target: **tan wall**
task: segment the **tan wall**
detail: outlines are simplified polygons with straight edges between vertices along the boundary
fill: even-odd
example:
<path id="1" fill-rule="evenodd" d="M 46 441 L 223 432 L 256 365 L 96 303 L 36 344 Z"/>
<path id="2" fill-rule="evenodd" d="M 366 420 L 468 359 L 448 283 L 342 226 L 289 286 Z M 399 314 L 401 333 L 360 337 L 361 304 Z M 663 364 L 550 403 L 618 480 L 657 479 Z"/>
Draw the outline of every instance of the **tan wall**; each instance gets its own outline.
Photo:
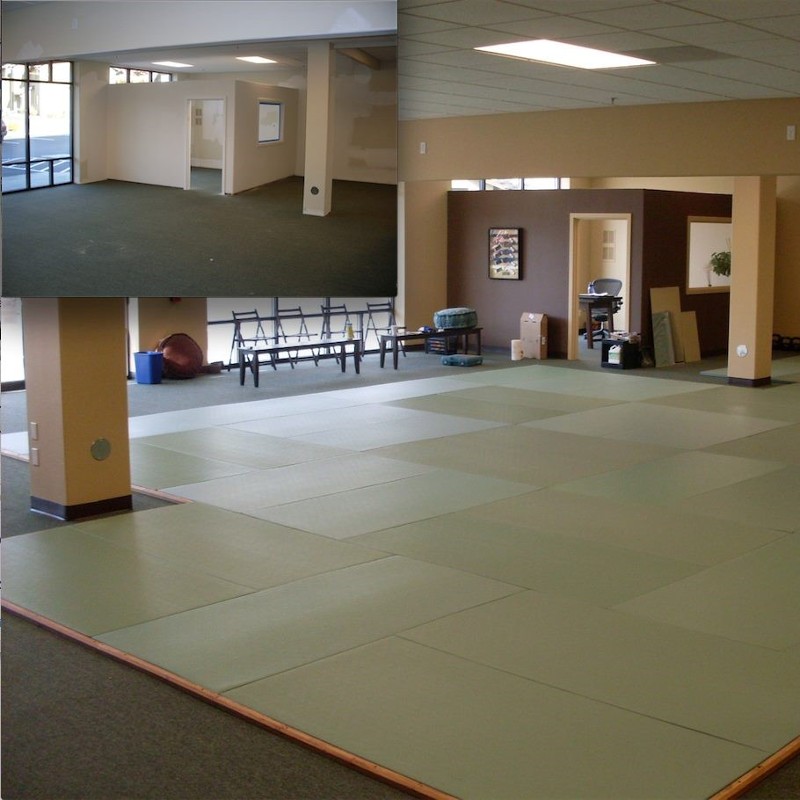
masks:
<path id="1" fill-rule="evenodd" d="M 788 99 L 628 107 L 500 115 L 401 122 L 399 143 L 400 179 L 406 182 L 406 246 L 425 250 L 425 258 L 414 257 L 410 251 L 401 263 L 407 292 L 417 292 L 432 282 L 431 271 L 447 271 L 446 246 L 437 239 L 447 233 L 436 214 L 417 213 L 410 204 L 423 197 L 425 209 L 437 206 L 436 191 L 445 194 L 452 178 L 563 176 L 573 178 L 573 187 L 612 188 L 640 188 L 732 194 L 735 175 L 778 175 L 774 332 L 789 336 L 800 335 L 800 207 L 800 142 L 786 142 L 784 129 L 800 116 L 800 100 Z M 425 141 L 428 154 L 419 154 L 419 143 Z"/>
<path id="2" fill-rule="evenodd" d="M 192 337 L 202 349 L 206 360 L 208 347 L 207 302 L 206 298 L 178 298 L 177 302 L 167 298 L 138 298 L 138 350 L 145 351 L 154 349 L 160 340 L 171 334 L 184 333 Z"/>

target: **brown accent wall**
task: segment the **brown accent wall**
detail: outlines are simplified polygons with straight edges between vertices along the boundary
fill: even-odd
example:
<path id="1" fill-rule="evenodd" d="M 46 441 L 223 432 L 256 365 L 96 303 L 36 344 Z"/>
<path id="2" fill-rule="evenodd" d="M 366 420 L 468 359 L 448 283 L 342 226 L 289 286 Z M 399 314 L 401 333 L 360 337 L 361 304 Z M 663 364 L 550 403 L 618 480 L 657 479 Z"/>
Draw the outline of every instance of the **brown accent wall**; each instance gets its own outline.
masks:
<path id="1" fill-rule="evenodd" d="M 448 305 L 475 307 L 484 330 L 483 341 L 488 347 L 508 347 L 511 339 L 519 337 L 519 320 L 524 311 L 548 314 L 549 357 L 566 358 L 568 346 L 570 214 L 631 214 L 631 280 L 627 291 L 631 330 L 641 332 L 646 341 L 650 336 L 649 288 L 656 286 L 680 286 L 685 309 L 697 311 L 703 354 L 725 350 L 727 344 L 728 294 L 685 296 L 687 245 L 687 216 L 730 216 L 731 198 L 725 195 L 638 190 L 577 189 L 550 191 L 449 192 L 448 197 Z M 521 280 L 493 280 L 488 277 L 488 230 L 493 227 L 516 227 L 521 229 Z"/>

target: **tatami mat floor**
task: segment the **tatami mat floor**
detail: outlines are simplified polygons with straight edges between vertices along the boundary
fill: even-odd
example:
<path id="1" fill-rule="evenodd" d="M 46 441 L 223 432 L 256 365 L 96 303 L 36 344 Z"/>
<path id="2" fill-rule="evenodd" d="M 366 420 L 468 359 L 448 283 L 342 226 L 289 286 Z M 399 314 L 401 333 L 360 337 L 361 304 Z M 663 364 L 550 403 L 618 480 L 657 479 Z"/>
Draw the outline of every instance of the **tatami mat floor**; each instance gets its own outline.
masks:
<path id="1" fill-rule="evenodd" d="M 757 390 L 536 364 L 505 369 L 456 371 L 449 376 L 132 418 L 133 482 L 195 501 L 11 537 L 4 544 L 4 598 L 350 751 L 455 796 L 480 800 L 706 798 L 800 734 L 800 382 L 800 362 L 786 382 Z"/>

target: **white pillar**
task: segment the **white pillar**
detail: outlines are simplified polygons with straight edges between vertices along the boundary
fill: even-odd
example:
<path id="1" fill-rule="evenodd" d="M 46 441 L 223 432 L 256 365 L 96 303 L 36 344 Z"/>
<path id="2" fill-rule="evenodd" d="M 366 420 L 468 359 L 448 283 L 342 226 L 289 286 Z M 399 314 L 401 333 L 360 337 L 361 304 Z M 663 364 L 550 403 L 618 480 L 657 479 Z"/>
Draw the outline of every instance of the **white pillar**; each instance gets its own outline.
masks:
<path id="1" fill-rule="evenodd" d="M 329 41 L 315 41 L 308 45 L 306 133 L 303 213 L 318 216 L 326 216 L 331 210 L 333 142 L 334 134 L 333 78 L 335 54 Z"/>

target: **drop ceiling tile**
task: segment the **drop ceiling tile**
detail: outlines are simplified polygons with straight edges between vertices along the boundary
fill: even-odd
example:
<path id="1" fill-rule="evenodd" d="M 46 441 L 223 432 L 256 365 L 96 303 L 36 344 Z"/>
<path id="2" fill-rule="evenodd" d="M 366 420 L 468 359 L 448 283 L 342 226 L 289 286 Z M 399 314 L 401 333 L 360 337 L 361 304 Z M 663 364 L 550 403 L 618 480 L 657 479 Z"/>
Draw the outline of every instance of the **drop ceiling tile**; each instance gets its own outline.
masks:
<path id="1" fill-rule="evenodd" d="M 539 12 L 518 5 L 499 2 L 492 0 L 476 3 L 472 0 L 453 0 L 445 3 L 434 3 L 423 6 L 418 6 L 413 10 L 414 15 L 469 26 L 490 26 L 495 27 L 497 23 L 507 22 L 540 16 L 545 18 L 548 12 Z"/>
<path id="2" fill-rule="evenodd" d="M 727 0 L 723 3 L 719 3 L 718 0 L 681 0 L 681 5 L 695 11 L 707 13 L 713 16 L 734 20 L 744 20 L 775 16 L 789 16 L 796 13 L 796 0 L 759 0 L 755 2 L 751 0 Z"/>
<path id="3" fill-rule="evenodd" d="M 623 8 L 584 11 L 579 14 L 581 18 L 590 20 L 607 25 L 615 26 L 628 30 L 644 30 L 658 34 L 659 29 L 688 25 L 699 25 L 715 21 L 713 16 L 670 5 L 649 3 L 635 5 Z"/>

